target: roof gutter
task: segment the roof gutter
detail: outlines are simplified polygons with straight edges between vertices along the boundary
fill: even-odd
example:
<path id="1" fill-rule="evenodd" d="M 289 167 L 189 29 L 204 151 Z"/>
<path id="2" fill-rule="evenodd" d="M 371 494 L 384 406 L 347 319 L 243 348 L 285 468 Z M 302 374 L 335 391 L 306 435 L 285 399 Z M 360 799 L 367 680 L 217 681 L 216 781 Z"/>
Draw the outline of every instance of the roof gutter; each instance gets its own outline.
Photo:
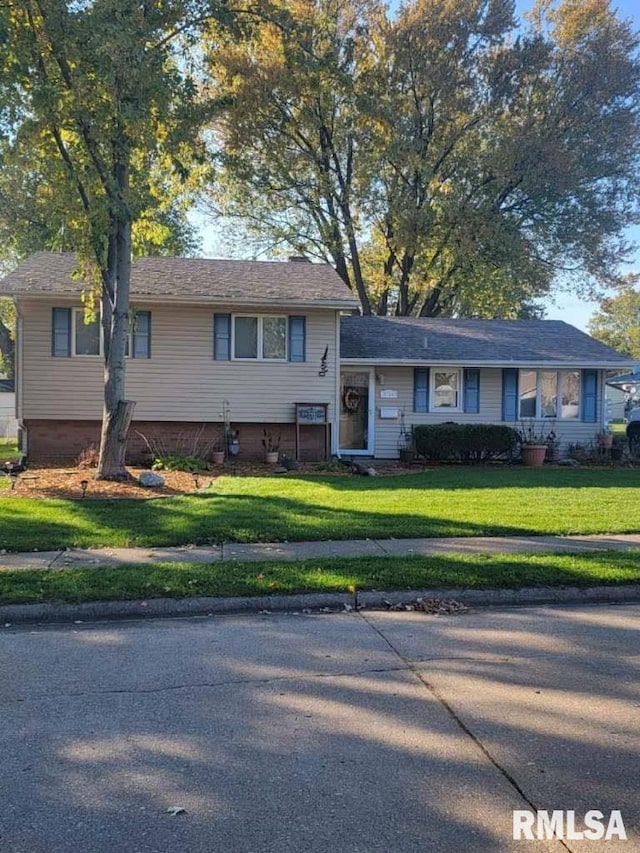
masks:
<path id="1" fill-rule="evenodd" d="M 567 368 L 618 370 L 629 362 L 617 362 L 586 360 L 587 359 L 547 360 L 543 358 L 522 360 L 513 359 L 509 360 L 451 359 L 379 359 L 347 358 L 341 357 L 341 364 L 351 365 L 401 367 L 419 367 L 434 366 L 461 367 L 504 367 L 537 368 L 541 366 L 560 369 Z"/>
<path id="2" fill-rule="evenodd" d="M 143 302 L 181 305 L 202 305 L 223 306 L 227 307 L 236 305 L 249 306 L 277 306 L 292 309 L 329 308 L 335 310 L 349 310 L 358 307 L 359 303 L 354 300 L 336 300 L 328 299 L 306 300 L 293 300 L 284 297 L 260 299 L 234 296 L 210 297 L 203 295 L 186 296 L 182 295 L 176 296 L 164 294 L 152 294 L 140 293 L 131 291 L 130 302 Z M 77 302 L 80 296 L 80 292 L 60 291 L 31 291 L 16 292 L 1 294 L 20 300 L 64 299 Z"/>

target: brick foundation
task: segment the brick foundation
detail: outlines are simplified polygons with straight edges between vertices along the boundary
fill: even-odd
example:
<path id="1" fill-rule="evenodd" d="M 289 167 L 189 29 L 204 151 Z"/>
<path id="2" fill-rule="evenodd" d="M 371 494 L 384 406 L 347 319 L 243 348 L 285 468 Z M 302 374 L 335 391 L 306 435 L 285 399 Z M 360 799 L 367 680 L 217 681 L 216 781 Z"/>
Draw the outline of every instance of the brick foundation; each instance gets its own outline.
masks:
<path id="1" fill-rule="evenodd" d="M 147 443 L 156 451 L 203 456 L 210 459 L 215 440 L 222 441 L 223 425 L 219 423 L 161 422 L 139 422 L 134 420 L 129 431 L 127 447 L 127 464 L 149 464 L 153 455 Z M 99 446 L 101 424 L 97 421 L 67 420 L 26 420 L 25 425 L 29 463 L 36 465 L 58 464 L 69 465 L 74 464 L 81 452 L 92 445 Z M 239 462 L 262 459 L 264 454 L 262 443 L 264 428 L 276 438 L 280 435 L 280 450 L 291 458 L 295 458 L 295 424 L 273 424 L 233 423 L 231 427 L 237 431 L 240 445 Z M 324 427 L 304 425 L 301 429 L 300 460 L 313 461 L 325 458 Z"/>

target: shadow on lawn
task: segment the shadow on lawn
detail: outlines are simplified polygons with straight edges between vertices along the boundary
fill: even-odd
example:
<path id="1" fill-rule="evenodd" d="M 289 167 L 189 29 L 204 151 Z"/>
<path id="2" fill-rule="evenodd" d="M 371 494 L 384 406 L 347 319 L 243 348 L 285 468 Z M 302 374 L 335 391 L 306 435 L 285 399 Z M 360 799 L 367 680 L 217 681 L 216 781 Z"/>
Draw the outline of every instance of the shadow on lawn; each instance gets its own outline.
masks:
<path id="1" fill-rule="evenodd" d="M 0 500 L 0 547 L 11 551 L 44 550 L 68 547 L 185 545 L 227 542 L 252 542 L 382 538 L 508 536 L 607 531 L 606 523 L 585 526 L 570 507 L 557 515 L 534 523 L 529 512 L 530 500 L 522 501 L 523 512 L 513 511 L 514 500 L 505 502 L 500 496 L 500 489 L 549 489 L 552 503 L 554 489 L 636 488 L 637 472 L 627 471 L 492 469 L 467 467 L 435 469 L 421 474 L 379 478 L 290 476 L 284 480 L 256 478 L 255 494 L 246 494 L 252 486 L 236 478 L 219 478 L 209 493 L 158 500 L 52 500 L 22 499 Z M 430 505 L 429 492 L 458 490 L 482 494 L 475 511 L 472 494 L 451 499 L 449 508 L 440 506 L 436 497 Z M 632 525 L 620 525 L 620 512 L 613 506 L 612 528 L 622 532 L 634 529 Z M 497 491 L 495 506 L 486 504 L 487 491 Z M 332 491 L 344 493 L 346 506 L 339 507 L 342 497 L 331 498 Z M 260 483 L 266 484 L 266 494 L 260 494 Z M 308 488 L 316 485 L 319 497 Z M 398 495 L 398 506 L 394 509 L 394 497 Z"/>
<path id="2" fill-rule="evenodd" d="M 230 542 L 255 542 L 340 539 L 531 535 L 540 532 L 525 525 L 511 526 L 499 523 L 474 523 L 418 514 L 377 512 L 315 505 L 289 498 L 243 495 L 239 496 L 212 494 L 195 497 L 137 501 L 62 501 L 4 504 L 1 512 L 0 547 L 11 551 L 44 550 L 68 547 L 127 546 L 152 546 Z"/>

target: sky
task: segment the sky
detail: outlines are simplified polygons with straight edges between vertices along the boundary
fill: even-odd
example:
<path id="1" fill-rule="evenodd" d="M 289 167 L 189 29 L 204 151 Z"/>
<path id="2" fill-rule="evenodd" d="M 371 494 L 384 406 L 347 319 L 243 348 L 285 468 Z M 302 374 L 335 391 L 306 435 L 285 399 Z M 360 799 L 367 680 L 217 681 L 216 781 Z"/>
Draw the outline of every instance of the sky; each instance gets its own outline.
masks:
<path id="1" fill-rule="evenodd" d="M 544 302 L 547 319 L 563 320 L 586 331 L 588 322 L 598 308 L 598 303 L 585 300 L 571 294 L 557 293 Z M 200 229 L 203 255 L 211 257 L 220 256 L 222 250 L 212 227 L 205 225 L 199 214 L 194 214 L 193 221 Z M 640 31 L 640 0 L 618 0 L 614 5 L 622 17 L 632 19 L 636 30 Z M 627 229 L 627 238 L 630 242 L 638 244 L 638 250 L 625 272 L 640 271 L 640 225 Z M 534 5 L 530 0 L 516 0 L 516 7 L 518 16 Z"/>

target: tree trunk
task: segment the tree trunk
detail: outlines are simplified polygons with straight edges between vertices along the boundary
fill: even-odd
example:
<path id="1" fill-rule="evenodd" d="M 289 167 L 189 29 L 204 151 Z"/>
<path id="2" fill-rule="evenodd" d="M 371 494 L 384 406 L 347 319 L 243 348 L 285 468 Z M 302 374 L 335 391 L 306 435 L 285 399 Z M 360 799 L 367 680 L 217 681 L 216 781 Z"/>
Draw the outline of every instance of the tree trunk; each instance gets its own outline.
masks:
<path id="1" fill-rule="evenodd" d="M 125 400 L 125 355 L 129 326 L 129 306 L 132 244 L 131 235 L 131 222 L 124 205 L 120 205 L 115 211 L 109 243 L 106 274 L 104 278 L 102 299 L 104 347 L 104 403 L 99 462 L 96 479 L 119 480 L 130 479 L 125 464 L 127 434 L 136 403 Z M 115 165 L 114 173 L 122 199 L 126 197 L 128 186 L 128 167 L 121 162 Z"/>

